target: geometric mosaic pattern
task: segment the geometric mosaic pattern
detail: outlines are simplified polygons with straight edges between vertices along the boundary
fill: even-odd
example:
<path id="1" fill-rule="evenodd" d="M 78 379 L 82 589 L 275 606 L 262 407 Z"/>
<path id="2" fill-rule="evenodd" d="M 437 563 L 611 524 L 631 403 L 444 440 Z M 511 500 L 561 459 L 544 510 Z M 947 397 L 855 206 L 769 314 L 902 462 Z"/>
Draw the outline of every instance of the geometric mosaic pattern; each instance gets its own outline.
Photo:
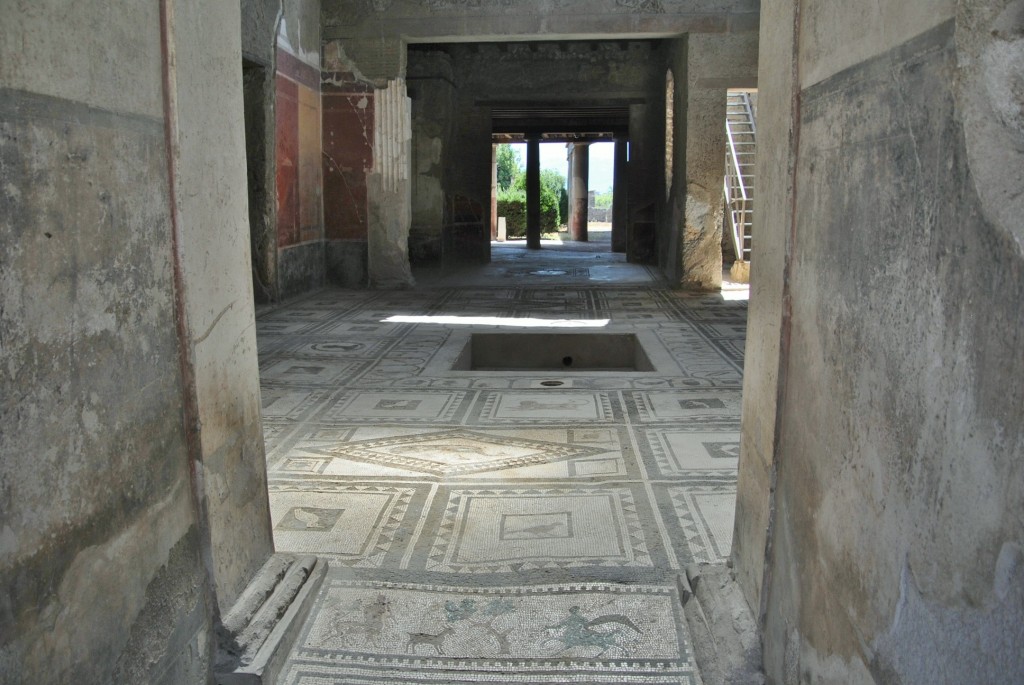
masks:
<path id="1" fill-rule="evenodd" d="M 724 560 L 730 552 L 736 489 L 746 303 L 681 293 L 657 286 L 645 268 L 626 264 L 618 254 L 543 252 L 536 256 L 512 246 L 497 249 L 480 276 L 417 276 L 418 287 L 404 292 L 325 290 L 258 313 L 257 328 L 272 522 L 277 550 L 321 555 L 332 569 L 279 682 L 295 684 L 379 683 L 698 683 L 676 589 L 676 578 L 686 564 Z M 514 318 L 552 326 L 602 323 L 588 332 L 635 333 L 658 372 L 453 371 L 448 362 L 472 332 L 526 331 L 501 325 Z M 540 325 L 534 332 L 559 332 Z"/>
<path id="2" fill-rule="evenodd" d="M 682 531 L 689 553 L 694 561 L 708 563 L 725 561 L 729 555 L 732 539 L 736 493 L 736 486 L 726 484 L 666 488 L 677 521 Z"/>

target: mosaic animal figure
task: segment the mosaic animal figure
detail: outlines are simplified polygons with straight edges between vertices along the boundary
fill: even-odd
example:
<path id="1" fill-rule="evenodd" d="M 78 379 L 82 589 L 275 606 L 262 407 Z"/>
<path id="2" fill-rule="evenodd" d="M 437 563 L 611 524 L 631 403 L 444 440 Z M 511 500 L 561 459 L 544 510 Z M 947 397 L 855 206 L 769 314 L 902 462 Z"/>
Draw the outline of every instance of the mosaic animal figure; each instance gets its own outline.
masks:
<path id="1" fill-rule="evenodd" d="M 517 530 L 509 531 L 515 534 L 520 535 L 524 534 L 533 537 L 540 537 L 551 534 L 560 529 L 564 530 L 565 524 L 561 522 L 556 522 L 550 524 L 538 525 L 522 528 Z"/>
<path id="2" fill-rule="evenodd" d="M 579 409 L 587 405 L 587 401 L 571 400 L 561 403 L 555 402 L 544 402 L 533 400 L 521 400 L 518 405 L 509 408 L 514 411 L 565 410 Z"/>
<path id="3" fill-rule="evenodd" d="M 420 632 L 408 633 L 409 638 L 406 647 L 405 651 L 414 654 L 416 653 L 416 648 L 421 645 L 428 645 L 432 646 L 438 655 L 443 655 L 443 641 L 455 631 L 451 626 L 448 626 L 439 633 L 433 634 Z"/>
<path id="4" fill-rule="evenodd" d="M 364 643 L 377 644 L 384 627 L 385 620 L 391 611 L 389 599 L 382 594 L 378 594 L 373 600 L 358 602 L 340 609 L 337 613 L 335 619 L 325 634 L 325 638 L 338 641 L 350 647 Z M 360 618 L 353 616 L 357 611 L 361 614 Z"/>
<path id="5" fill-rule="evenodd" d="M 322 527 L 319 515 L 304 509 L 300 507 L 296 507 L 293 511 L 293 515 L 295 519 L 303 523 L 308 528 L 316 529 Z"/>
<path id="6" fill-rule="evenodd" d="M 603 656 L 609 649 L 616 648 L 628 654 L 622 646 L 618 644 L 617 636 L 622 632 L 623 628 L 628 628 L 638 633 L 643 633 L 628 617 L 620 614 L 606 614 L 589 621 L 582 613 L 579 606 L 572 606 L 569 610 L 569 616 L 558 623 L 544 628 L 562 632 L 554 639 L 562 644 L 561 652 L 580 647 L 597 647 L 601 649 L 594 657 Z M 596 631 L 595 627 L 608 624 L 617 624 L 621 626 L 608 631 Z"/>

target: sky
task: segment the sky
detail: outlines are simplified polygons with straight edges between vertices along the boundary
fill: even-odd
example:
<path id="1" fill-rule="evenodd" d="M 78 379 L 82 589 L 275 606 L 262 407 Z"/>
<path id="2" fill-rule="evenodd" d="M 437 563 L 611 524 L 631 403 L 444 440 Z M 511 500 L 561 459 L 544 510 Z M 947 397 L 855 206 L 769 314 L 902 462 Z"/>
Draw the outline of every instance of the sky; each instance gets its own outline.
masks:
<path id="1" fill-rule="evenodd" d="M 613 182 L 613 171 L 614 143 L 610 142 L 590 144 L 589 189 L 602 193 L 611 189 Z M 567 151 L 564 143 L 540 143 L 540 163 L 542 169 L 554 169 L 566 177 L 568 172 Z M 521 160 L 525 166 L 526 148 L 525 144 L 513 144 L 512 147 L 519 152 Z"/>

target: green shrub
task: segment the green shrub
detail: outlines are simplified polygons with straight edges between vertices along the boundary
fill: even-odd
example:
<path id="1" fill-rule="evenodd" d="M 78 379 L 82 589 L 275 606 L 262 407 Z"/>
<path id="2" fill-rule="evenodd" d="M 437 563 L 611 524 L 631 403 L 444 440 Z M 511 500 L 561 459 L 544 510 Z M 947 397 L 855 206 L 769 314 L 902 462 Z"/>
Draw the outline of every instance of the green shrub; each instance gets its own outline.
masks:
<path id="1" fill-rule="evenodd" d="M 556 194 L 548 187 L 542 185 L 540 196 L 541 222 L 541 232 L 546 233 L 557 232 L 560 225 L 559 217 L 558 198 Z"/>
<path id="2" fill-rule="evenodd" d="M 498 196 L 499 211 L 497 216 L 506 216 L 507 237 L 518 237 L 525 236 L 526 213 L 525 208 L 525 174 L 516 179 L 509 191 L 499 191 Z M 541 233 L 557 232 L 560 225 L 559 198 L 552 176 L 556 177 L 557 182 L 564 182 L 560 174 L 542 169 L 540 193 Z M 503 200 L 511 213 L 518 210 L 511 208 L 509 203 L 516 202 L 522 202 L 522 224 L 521 233 L 517 223 L 514 234 L 511 215 L 502 212 Z"/>
<path id="3" fill-rule="evenodd" d="M 498 196 L 497 208 L 498 216 L 506 218 L 506 234 L 507 238 L 524 237 L 526 233 L 526 206 L 525 193 L 511 189 L 499 191 Z"/>

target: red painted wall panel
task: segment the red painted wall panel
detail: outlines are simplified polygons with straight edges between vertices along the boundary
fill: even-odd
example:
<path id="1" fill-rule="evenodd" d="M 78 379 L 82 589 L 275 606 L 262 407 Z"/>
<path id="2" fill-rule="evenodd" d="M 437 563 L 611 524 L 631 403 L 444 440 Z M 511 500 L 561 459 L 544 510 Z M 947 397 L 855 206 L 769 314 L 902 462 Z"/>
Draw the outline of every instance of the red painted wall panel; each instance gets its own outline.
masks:
<path id="1" fill-rule="evenodd" d="M 299 243 L 299 221 L 298 212 L 299 200 L 298 177 L 299 158 L 298 131 L 298 87 L 296 83 L 278 74 L 276 80 L 276 174 L 278 241 L 280 248 Z"/>
<path id="2" fill-rule="evenodd" d="M 283 248 L 323 238 L 322 170 L 321 159 L 321 129 L 322 119 L 320 107 L 319 71 L 285 52 L 277 51 L 276 94 L 276 122 L 278 245 Z"/>
<path id="3" fill-rule="evenodd" d="M 361 91 L 357 84 L 354 90 L 341 87 L 326 88 L 322 98 L 323 130 L 323 198 L 325 235 L 327 239 L 344 240 L 366 240 L 368 228 L 366 175 L 373 165 L 372 143 L 373 139 L 374 100 L 372 92 Z"/>

